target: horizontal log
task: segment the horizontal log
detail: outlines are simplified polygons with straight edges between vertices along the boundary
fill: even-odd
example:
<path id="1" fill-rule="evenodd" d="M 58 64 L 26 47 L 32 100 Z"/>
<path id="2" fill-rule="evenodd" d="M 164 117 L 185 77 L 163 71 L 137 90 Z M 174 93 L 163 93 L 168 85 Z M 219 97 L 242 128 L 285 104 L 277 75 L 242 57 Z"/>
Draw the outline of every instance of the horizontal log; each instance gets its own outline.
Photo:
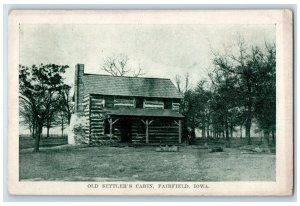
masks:
<path id="1" fill-rule="evenodd" d="M 90 123 L 101 124 L 105 123 L 104 122 L 104 119 L 98 118 L 99 119 L 95 118 L 91 118 L 90 121 Z"/>
<path id="2" fill-rule="evenodd" d="M 134 103 L 134 100 L 132 99 L 116 99 L 115 98 L 114 103 Z"/>
<path id="3" fill-rule="evenodd" d="M 178 139 L 178 135 L 168 136 L 163 136 L 159 135 L 161 136 L 157 135 L 150 135 L 149 133 L 149 138 L 155 139 L 159 139 L 163 138 L 170 139 L 175 138 L 173 139 Z"/>
<path id="4" fill-rule="evenodd" d="M 149 135 L 152 136 L 150 135 L 155 136 L 178 136 L 178 132 L 176 133 L 177 132 L 169 133 L 164 133 L 150 132 L 149 130 Z"/>
<path id="5" fill-rule="evenodd" d="M 97 102 L 93 101 L 95 102 L 91 102 L 91 106 L 103 106 L 104 105 L 104 101 L 102 102 Z"/>
<path id="6" fill-rule="evenodd" d="M 92 127 L 96 126 L 97 128 L 97 126 L 105 128 L 104 127 L 104 125 L 102 124 L 92 122 L 91 124 L 90 122 L 90 127 Z"/>
<path id="7" fill-rule="evenodd" d="M 90 108 L 91 113 L 103 113 L 103 108 Z"/>
<path id="8" fill-rule="evenodd" d="M 149 132 L 150 130 L 155 131 L 173 131 L 178 130 L 178 126 L 176 127 L 151 127 L 151 124 L 149 127 Z"/>
<path id="9" fill-rule="evenodd" d="M 100 124 L 90 124 L 90 128 L 104 128 L 104 126 Z"/>
<path id="10" fill-rule="evenodd" d="M 103 134 L 104 132 L 104 130 L 93 130 L 95 129 L 92 130 L 91 128 L 90 133 L 93 134 Z"/>
<path id="11" fill-rule="evenodd" d="M 178 134 L 178 130 L 174 130 L 170 131 L 171 130 L 166 131 L 162 130 L 149 130 L 149 133 L 155 134 L 159 133 L 164 134 L 170 134 L 171 133 Z"/>
<path id="12" fill-rule="evenodd" d="M 92 105 L 91 109 L 94 110 L 92 109 L 97 109 L 95 110 L 99 109 L 103 109 L 104 107 L 104 105 Z"/>
<path id="13" fill-rule="evenodd" d="M 90 134 L 91 140 L 93 138 L 100 137 L 104 135 L 103 133 L 92 133 Z"/>
<path id="14" fill-rule="evenodd" d="M 144 105 L 144 108 L 147 109 L 164 109 L 164 105 Z"/>
<path id="15" fill-rule="evenodd" d="M 123 106 L 130 107 L 134 107 L 134 104 L 124 103 L 115 103 L 114 106 L 117 107 Z"/>
<path id="16" fill-rule="evenodd" d="M 92 96 L 91 99 L 93 101 L 104 101 L 103 95 L 102 97 L 100 97 Z"/>

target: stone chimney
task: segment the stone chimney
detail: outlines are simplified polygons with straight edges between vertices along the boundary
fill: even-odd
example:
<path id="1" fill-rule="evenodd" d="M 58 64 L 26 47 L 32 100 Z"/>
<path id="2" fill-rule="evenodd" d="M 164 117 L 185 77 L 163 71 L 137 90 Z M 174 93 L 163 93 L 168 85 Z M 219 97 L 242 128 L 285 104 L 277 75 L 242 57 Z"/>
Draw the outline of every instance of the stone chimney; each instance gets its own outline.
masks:
<path id="1" fill-rule="evenodd" d="M 75 112 L 83 112 L 83 97 L 84 93 L 83 82 L 84 68 L 84 64 L 77 64 L 75 67 L 75 80 L 74 84 L 75 98 Z"/>

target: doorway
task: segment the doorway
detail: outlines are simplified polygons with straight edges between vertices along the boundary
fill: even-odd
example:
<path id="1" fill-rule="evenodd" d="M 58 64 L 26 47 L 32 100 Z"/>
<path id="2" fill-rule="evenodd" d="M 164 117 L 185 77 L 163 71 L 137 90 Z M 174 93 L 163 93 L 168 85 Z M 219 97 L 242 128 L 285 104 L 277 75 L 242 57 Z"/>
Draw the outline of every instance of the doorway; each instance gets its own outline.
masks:
<path id="1" fill-rule="evenodd" d="M 132 121 L 131 119 L 123 118 L 125 119 L 120 119 L 120 123 L 121 127 L 120 128 L 121 138 L 121 142 L 131 142 L 132 132 Z"/>

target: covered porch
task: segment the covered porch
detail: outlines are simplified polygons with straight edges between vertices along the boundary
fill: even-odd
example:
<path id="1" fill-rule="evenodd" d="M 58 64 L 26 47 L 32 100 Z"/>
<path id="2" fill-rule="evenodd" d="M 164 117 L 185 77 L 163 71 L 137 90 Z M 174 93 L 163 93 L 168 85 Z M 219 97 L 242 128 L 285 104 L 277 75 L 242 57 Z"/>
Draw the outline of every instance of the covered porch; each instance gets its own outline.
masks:
<path id="1" fill-rule="evenodd" d="M 106 134 L 109 135 L 110 139 L 119 139 L 123 142 L 136 142 L 150 144 L 169 144 L 167 143 L 177 144 L 182 142 L 182 115 L 177 112 L 172 110 L 160 109 L 147 109 L 125 108 L 120 108 L 106 111 L 107 117 L 105 122 Z"/>

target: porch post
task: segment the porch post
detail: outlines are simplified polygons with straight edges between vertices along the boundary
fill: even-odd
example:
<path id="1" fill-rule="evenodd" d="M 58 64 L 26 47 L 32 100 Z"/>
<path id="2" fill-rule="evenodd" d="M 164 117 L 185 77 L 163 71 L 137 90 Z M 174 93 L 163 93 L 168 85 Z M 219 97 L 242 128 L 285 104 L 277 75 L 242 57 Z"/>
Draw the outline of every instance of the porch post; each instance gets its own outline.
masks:
<path id="1" fill-rule="evenodd" d="M 146 128 L 146 143 L 149 143 L 149 129 L 148 131 L 149 126 L 154 120 L 149 121 L 147 118 L 146 121 L 142 120 L 141 121 L 145 124 Z"/>
<path id="2" fill-rule="evenodd" d="M 182 134 L 181 121 L 181 120 L 178 121 L 178 125 L 179 139 L 179 145 L 181 142 L 182 136 L 181 138 Z"/>
<path id="3" fill-rule="evenodd" d="M 112 124 L 113 126 L 112 122 L 112 118 L 109 119 L 110 131 L 110 140 L 112 140 Z"/>
<path id="4" fill-rule="evenodd" d="M 109 119 L 110 129 L 110 140 L 112 140 L 112 135 L 113 137 L 112 131 L 112 127 L 119 119 L 114 120 L 116 121 L 112 121 L 112 118 Z"/>
<path id="5" fill-rule="evenodd" d="M 146 142 L 148 145 L 149 141 L 149 135 L 148 130 L 149 120 L 147 119 L 145 123 L 146 127 Z"/>

